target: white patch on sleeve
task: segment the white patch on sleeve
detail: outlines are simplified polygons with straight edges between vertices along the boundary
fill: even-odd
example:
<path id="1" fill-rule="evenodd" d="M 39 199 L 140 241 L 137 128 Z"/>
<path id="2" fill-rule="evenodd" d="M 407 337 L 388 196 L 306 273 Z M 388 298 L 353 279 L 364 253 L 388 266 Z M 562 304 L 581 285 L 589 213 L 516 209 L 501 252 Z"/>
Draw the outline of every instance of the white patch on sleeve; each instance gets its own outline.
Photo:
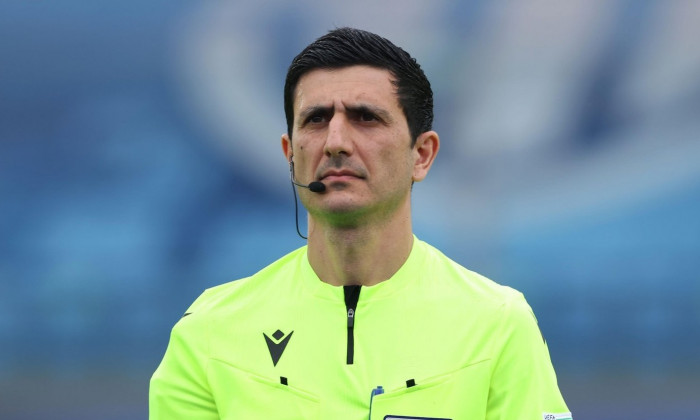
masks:
<path id="1" fill-rule="evenodd" d="M 543 413 L 543 420 L 573 420 L 572 416 L 573 415 L 569 412 L 565 413 Z"/>

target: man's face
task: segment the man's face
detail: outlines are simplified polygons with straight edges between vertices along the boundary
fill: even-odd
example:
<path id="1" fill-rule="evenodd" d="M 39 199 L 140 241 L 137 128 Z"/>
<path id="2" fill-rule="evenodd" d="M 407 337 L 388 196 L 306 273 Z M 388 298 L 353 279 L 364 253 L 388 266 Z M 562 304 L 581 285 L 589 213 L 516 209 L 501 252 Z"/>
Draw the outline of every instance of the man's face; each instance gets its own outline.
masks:
<path id="1" fill-rule="evenodd" d="M 366 66 L 353 66 L 339 69 L 318 69 L 311 71 L 300 78 L 295 91 L 292 141 L 285 135 L 282 140 L 284 152 L 289 160 L 293 156 L 296 180 L 306 184 L 312 181 L 322 181 L 326 186 L 326 192 L 321 194 L 302 190 L 301 197 L 306 208 L 314 216 L 332 218 L 339 223 L 355 224 L 367 217 L 388 217 L 403 203 L 409 200 L 411 184 L 415 177 L 415 163 L 419 155 L 412 146 L 407 122 L 398 100 L 389 71 Z"/>

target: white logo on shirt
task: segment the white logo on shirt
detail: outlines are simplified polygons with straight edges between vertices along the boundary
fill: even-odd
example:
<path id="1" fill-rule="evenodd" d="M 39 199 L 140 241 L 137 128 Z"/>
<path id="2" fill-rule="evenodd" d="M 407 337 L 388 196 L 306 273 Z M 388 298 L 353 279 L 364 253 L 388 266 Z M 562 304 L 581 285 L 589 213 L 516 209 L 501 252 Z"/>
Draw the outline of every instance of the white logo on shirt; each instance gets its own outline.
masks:
<path id="1" fill-rule="evenodd" d="M 573 420 L 572 416 L 570 412 L 566 413 L 543 413 L 543 420 Z"/>

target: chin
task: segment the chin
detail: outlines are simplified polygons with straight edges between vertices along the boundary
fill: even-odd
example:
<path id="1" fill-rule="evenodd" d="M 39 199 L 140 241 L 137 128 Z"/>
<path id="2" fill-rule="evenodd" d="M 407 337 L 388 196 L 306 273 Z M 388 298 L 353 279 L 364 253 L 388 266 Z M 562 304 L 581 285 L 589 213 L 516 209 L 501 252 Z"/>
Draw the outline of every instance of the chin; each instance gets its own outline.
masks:
<path id="1" fill-rule="evenodd" d="M 315 219 L 325 221 L 336 227 L 345 227 L 349 228 L 357 226 L 361 224 L 361 222 L 366 221 L 369 211 L 367 207 L 359 205 L 355 202 L 341 202 L 337 201 L 332 203 L 326 203 L 318 208 L 308 211 Z"/>

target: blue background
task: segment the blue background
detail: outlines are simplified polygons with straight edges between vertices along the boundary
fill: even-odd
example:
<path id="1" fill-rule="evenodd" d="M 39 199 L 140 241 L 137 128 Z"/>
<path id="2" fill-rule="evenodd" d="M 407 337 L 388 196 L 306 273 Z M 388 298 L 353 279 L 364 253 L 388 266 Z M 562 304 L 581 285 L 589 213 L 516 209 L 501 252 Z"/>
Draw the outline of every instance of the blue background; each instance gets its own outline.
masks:
<path id="1" fill-rule="evenodd" d="M 170 328 L 202 289 L 248 275 L 303 243 L 294 232 L 293 203 L 279 138 L 286 127 L 282 107 L 283 78 L 289 61 L 307 44 L 333 27 L 349 25 L 375 31 L 401 45 L 419 60 L 433 84 L 442 150 L 428 179 L 414 188 L 414 231 L 463 265 L 526 293 L 547 339 L 563 393 L 576 419 L 696 419 L 700 410 L 700 49 L 699 2 L 593 1 L 499 3 L 486 1 L 445 2 L 359 1 L 333 5 L 313 0 L 252 2 L 133 1 L 99 2 L 4 1 L 0 5 L 0 419 L 146 419 L 148 381 L 166 347 Z"/>

